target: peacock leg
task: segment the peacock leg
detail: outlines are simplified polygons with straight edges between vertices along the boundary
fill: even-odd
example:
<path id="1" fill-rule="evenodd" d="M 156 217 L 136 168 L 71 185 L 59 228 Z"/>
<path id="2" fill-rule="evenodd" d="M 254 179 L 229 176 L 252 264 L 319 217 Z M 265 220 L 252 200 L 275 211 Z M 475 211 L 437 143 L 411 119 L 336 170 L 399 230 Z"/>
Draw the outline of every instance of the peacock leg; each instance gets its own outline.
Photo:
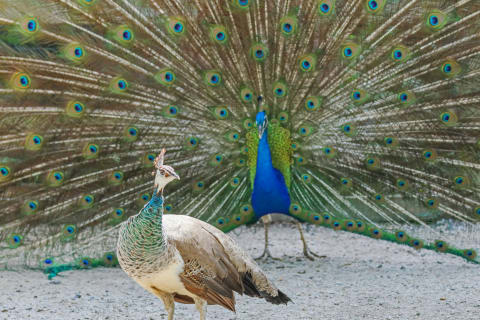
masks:
<path id="1" fill-rule="evenodd" d="M 207 304 L 205 300 L 198 298 L 194 298 L 196 309 L 199 311 L 200 315 L 200 320 L 206 320 L 206 314 Z"/>
<path id="2" fill-rule="evenodd" d="M 321 256 L 313 252 L 309 249 L 307 244 L 303 233 L 303 229 L 301 225 L 298 221 L 295 221 L 295 222 L 300 233 L 301 240 L 303 244 L 303 250 L 304 256 L 310 260 L 315 260 L 314 256 L 315 257 L 320 258 L 324 258 L 327 256 Z"/>
<path id="3" fill-rule="evenodd" d="M 266 215 L 261 218 L 261 219 L 263 223 L 265 232 L 265 245 L 263 253 L 259 257 L 255 258 L 255 260 L 268 259 L 277 260 L 281 260 L 278 258 L 274 258 L 271 254 L 268 248 L 268 234 L 269 226 L 272 220 L 271 216 L 270 215 Z"/>

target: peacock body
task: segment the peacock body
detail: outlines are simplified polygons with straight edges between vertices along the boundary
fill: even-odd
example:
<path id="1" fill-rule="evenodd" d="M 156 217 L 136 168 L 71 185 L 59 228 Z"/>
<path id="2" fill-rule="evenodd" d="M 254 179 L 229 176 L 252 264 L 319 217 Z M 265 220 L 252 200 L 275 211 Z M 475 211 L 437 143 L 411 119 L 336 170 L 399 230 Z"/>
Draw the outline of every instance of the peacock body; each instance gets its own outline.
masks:
<path id="1" fill-rule="evenodd" d="M 151 172 L 156 154 L 165 146 L 182 180 L 169 183 L 164 206 L 165 213 L 190 215 L 226 231 L 254 222 L 267 213 L 284 213 L 306 222 L 404 244 L 452 253 L 476 262 L 480 241 L 470 227 L 480 220 L 479 173 L 480 30 L 478 1 L 410 0 L 290 0 L 279 2 L 260 0 L 169 1 L 109 0 L 11 0 L 0 3 L 0 267 L 11 268 L 22 266 L 45 268 L 53 274 L 64 269 L 116 264 L 114 251 L 119 225 L 151 200 Z M 433 232 L 426 240 L 403 229 L 416 224 L 427 226 L 442 219 L 458 220 L 465 225 L 452 240 Z M 269 119 L 268 127 L 259 137 L 262 114 Z"/>

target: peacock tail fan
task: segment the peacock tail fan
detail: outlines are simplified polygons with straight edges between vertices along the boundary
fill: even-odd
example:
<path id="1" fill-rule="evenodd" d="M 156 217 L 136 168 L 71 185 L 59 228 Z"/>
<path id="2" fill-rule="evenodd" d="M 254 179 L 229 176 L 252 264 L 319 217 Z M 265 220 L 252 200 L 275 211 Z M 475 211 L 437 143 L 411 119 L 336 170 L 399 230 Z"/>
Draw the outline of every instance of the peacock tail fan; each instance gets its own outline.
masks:
<path id="1" fill-rule="evenodd" d="M 119 224 L 142 208 L 151 199 L 153 162 L 163 146 L 168 150 L 165 162 L 175 168 L 182 180 L 167 185 L 165 213 L 192 215 L 227 231 L 256 220 L 250 201 L 254 138 L 256 112 L 266 110 L 270 121 L 271 133 L 286 138 L 270 143 L 275 164 L 288 182 L 292 205 L 290 214 L 303 221 L 409 245 L 457 254 L 478 263 L 480 208 L 480 115 L 480 3 L 475 0 L 454 1 L 434 0 L 298 0 L 284 1 L 246 0 L 119 0 L 4 0 L 0 5 L 0 268 L 32 267 L 56 271 L 117 263 L 114 252 Z M 463 225 L 447 237 L 429 226 L 442 220 Z M 415 231 L 418 224 L 432 231 L 424 238 L 417 237 Z M 260 107 L 256 100 L 260 95 L 264 101 Z"/>

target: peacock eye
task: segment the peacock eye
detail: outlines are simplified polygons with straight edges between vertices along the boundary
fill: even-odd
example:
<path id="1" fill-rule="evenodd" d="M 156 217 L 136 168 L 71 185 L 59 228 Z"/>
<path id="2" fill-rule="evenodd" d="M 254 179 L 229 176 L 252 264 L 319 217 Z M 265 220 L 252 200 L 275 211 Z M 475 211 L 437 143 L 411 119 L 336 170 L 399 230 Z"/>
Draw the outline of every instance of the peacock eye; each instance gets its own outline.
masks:
<path id="1" fill-rule="evenodd" d="M 169 177 L 171 175 L 167 172 L 165 172 L 165 177 Z"/>

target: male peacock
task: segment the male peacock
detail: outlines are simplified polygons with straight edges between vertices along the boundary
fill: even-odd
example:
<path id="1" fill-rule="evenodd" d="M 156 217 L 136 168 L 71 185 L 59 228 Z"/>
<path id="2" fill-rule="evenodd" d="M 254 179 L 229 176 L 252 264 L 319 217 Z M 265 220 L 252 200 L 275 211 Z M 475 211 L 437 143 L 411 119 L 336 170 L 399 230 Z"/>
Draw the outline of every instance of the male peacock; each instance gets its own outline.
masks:
<path id="1" fill-rule="evenodd" d="M 160 145 L 169 149 L 168 160 L 174 162 L 183 180 L 169 183 L 165 212 L 186 214 L 215 225 L 224 231 L 258 220 L 272 204 L 299 220 L 391 241 L 456 254 L 478 263 L 475 251 L 480 246 L 469 226 L 480 220 L 479 180 L 480 86 L 480 3 L 475 0 L 448 1 L 442 0 L 291 0 L 281 1 L 249 0 L 117 0 L 7 0 L 0 3 L 0 208 L 0 266 L 8 268 L 22 265 L 46 267 L 53 274 L 65 268 L 115 264 L 114 246 L 119 224 L 150 201 L 150 172 Z M 451 240 L 433 232 L 422 241 L 404 228 L 416 224 L 426 225 L 441 219 L 456 219 L 464 224 Z M 290 201 L 270 203 L 262 199 L 271 177 L 284 182 Z M 264 110 L 269 117 L 268 132 L 259 138 L 255 115 Z M 271 153 L 271 165 L 267 160 L 265 142 Z"/>
<path id="2" fill-rule="evenodd" d="M 129 218 L 121 227 L 117 247 L 118 260 L 122 269 L 145 289 L 162 299 L 168 312 L 168 320 L 173 320 L 174 312 L 174 301 L 182 303 L 194 303 L 200 314 L 200 320 L 206 320 L 206 303 L 220 305 L 235 312 L 234 292 L 262 298 L 274 304 L 286 304 L 291 300 L 273 285 L 258 266 L 230 237 L 214 227 L 200 220 L 184 215 L 163 215 L 163 190 L 168 183 L 179 178 L 172 167 L 164 165 L 165 148 L 155 160 L 156 175 L 155 180 L 155 188 L 152 198 L 137 215 Z"/>

